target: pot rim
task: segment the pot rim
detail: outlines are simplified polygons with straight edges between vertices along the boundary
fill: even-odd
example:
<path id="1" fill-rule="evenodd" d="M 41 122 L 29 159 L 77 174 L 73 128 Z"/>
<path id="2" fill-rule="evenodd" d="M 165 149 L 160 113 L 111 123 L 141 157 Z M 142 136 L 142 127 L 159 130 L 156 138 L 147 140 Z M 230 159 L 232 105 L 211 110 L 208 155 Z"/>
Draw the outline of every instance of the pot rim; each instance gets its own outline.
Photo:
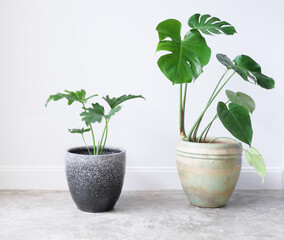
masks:
<path id="1" fill-rule="evenodd" d="M 108 149 L 120 151 L 118 152 L 109 154 L 101 155 L 94 155 L 75 153 L 69 151 L 81 149 L 86 149 L 86 146 L 79 146 L 77 147 L 73 147 L 69 148 L 66 150 L 66 154 L 74 156 L 84 156 L 84 158 L 106 158 L 110 156 L 121 155 L 121 154 L 125 154 L 125 149 L 119 147 L 105 146 L 104 150 L 105 149 Z M 93 146 L 87 146 L 92 149 L 93 149 Z"/>
<path id="2" fill-rule="evenodd" d="M 182 139 L 181 139 L 177 142 L 189 145 L 193 145 L 197 147 L 205 147 L 203 146 L 210 147 L 218 148 L 233 147 L 241 147 L 242 145 L 243 144 L 239 141 L 238 140 L 234 141 L 230 139 L 224 138 L 223 140 L 220 136 L 220 139 L 217 140 L 212 143 L 205 142 L 207 143 L 189 142 Z M 206 139 L 210 140 L 209 141 L 214 139 L 217 137 L 207 137 Z"/>

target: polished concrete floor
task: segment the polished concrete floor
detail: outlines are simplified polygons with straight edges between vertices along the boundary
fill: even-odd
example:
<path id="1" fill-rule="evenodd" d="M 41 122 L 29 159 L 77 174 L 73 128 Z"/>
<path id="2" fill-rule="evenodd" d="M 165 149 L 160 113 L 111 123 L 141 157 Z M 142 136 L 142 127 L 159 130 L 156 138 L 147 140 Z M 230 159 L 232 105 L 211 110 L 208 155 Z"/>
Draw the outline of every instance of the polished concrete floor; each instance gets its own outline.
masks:
<path id="1" fill-rule="evenodd" d="M 129 239 L 133 240 L 144 239 L 174 240 L 207 239 L 213 240 L 230 239 L 242 240 L 284 239 L 284 190 L 238 190 L 234 193 L 226 207 L 217 209 L 208 209 L 198 208 L 190 205 L 182 191 L 129 191 L 123 192 L 114 210 L 106 213 L 95 214 L 78 211 L 67 191 L 13 191 L 1 190 L 0 195 L 0 240 L 16 240 L 21 239 L 34 240 L 43 240 L 47 239 L 54 240 L 110 240 L 115 239 L 122 240 Z"/>

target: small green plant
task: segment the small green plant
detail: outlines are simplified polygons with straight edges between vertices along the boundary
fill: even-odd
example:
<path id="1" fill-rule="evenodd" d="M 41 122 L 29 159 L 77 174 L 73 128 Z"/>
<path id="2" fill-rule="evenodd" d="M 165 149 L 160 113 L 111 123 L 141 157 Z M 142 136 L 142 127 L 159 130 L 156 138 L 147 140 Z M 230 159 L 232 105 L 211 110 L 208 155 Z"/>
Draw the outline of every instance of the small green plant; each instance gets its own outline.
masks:
<path id="1" fill-rule="evenodd" d="M 190 17 L 188 21 L 189 30 L 182 40 L 181 35 L 181 23 L 175 19 L 169 19 L 159 23 L 156 29 L 158 33 L 159 39 L 157 47 L 157 51 L 166 51 L 167 53 L 161 56 L 158 60 L 158 65 L 163 74 L 174 84 L 179 84 L 180 96 L 179 102 L 180 116 L 180 134 L 183 140 L 193 142 L 207 142 L 207 135 L 214 121 L 219 118 L 226 129 L 236 138 L 249 146 L 249 149 L 245 149 L 239 144 L 243 148 L 248 163 L 254 167 L 263 180 L 266 173 L 266 169 L 264 161 L 261 155 L 255 148 L 251 146 L 253 133 L 251 123 L 250 114 L 252 114 L 255 108 L 255 102 L 251 97 L 243 93 L 226 90 L 228 100 L 224 102 L 220 101 L 217 106 L 217 113 L 199 135 L 198 131 L 202 121 L 207 110 L 220 92 L 236 72 L 243 80 L 266 89 L 270 89 L 274 88 L 274 80 L 263 74 L 260 65 L 250 57 L 245 55 L 239 55 L 232 62 L 225 54 L 217 54 L 217 60 L 227 68 L 224 74 L 222 75 L 202 112 L 190 130 L 186 135 L 185 126 L 185 111 L 188 83 L 194 82 L 200 75 L 203 71 L 203 67 L 207 65 L 211 57 L 211 50 L 208 46 L 205 39 L 201 34 L 210 35 L 219 34 L 232 35 L 236 33 L 235 28 L 229 23 L 218 18 L 209 16 L 209 14 L 201 15 L 197 13 Z M 208 142 L 213 143 L 218 137 Z"/>
<path id="2" fill-rule="evenodd" d="M 73 102 L 78 102 L 82 105 L 83 112 L 79 115 L 82 117 L 82 121 L 84 121 L 87 128 L 69 129 L 69 132 L 72 133 L 81 134 L 84 143 L 86 147 L 89 154 L 99 155 L 103 154 L 108 135 L 108 130 L 109 122 L 112 116 L 116 113 L 121 110 L 120 104 L 128 100 L 136 98 L 141 98 L 146 99 L 141 95 L 123 95 L 117 98 L 110 98 L 108 95 L 102 99 L 106 101 L 110 108 L 109 112 L 106 114 L 103 106 L 98 103 L 92 103 L 90 107 L 86 108 L 87 101 L 92 98 L 98 96 L 97 93 L 86 98 L 86 91 L 82 89 L 82 90 L 76 92 L 65 90 L 65 93 L 58 93 L 54 95 L 50 95 L 46 102 L 45 106 L 47 106 L 50 101 L 57 101 L 63 99 L 67 99 L 69 105 L 73 104 Z M 95 137 L 95 133 L 92 124 L 96 123 L 101 123 L 103 119 L 105 123 L 105 126 L 100 139 L 96 142 Z M 88 146 L 83 135 L 87 132 L 91 132 L 93 144 L 92 152 Z"/>

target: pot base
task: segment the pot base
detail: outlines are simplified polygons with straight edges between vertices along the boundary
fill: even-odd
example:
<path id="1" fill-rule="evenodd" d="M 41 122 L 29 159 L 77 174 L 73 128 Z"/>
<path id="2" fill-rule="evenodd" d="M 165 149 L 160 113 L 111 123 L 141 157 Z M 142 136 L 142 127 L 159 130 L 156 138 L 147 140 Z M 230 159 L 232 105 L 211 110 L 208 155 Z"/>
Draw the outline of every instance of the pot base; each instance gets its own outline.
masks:
<path id="1" fill-rule="evenodd" d="M 69 188 L 72 197 L 78 209 L 85 212 L 97 213 L 109 211 L 113 209 L 121 193 L 125 172 L 125 151 L 120 149 L 106 147 L 104 151 L 108 154 L 100 155 L 91 155 L 83 154 L 86 152 L 86 148 L 82 147 L 80 148 L 73 148 L 68 150 L 65 160 L 66 166 L 66 175 Z"/>
<path id="2" fill-rule="evenodd" d="M 227 141 L 216 143 L 200 143 L 180 141 L 177 146 L 177 166 L 180 179 L 183 189 L 188 199 L 192 205 L 204 208 L 217 208 L 224 207 L 227 203 L 234 190 L 238 180 L 241 168 L 241 162 L 242 150 L 239 145 L 231 141 Z"/>

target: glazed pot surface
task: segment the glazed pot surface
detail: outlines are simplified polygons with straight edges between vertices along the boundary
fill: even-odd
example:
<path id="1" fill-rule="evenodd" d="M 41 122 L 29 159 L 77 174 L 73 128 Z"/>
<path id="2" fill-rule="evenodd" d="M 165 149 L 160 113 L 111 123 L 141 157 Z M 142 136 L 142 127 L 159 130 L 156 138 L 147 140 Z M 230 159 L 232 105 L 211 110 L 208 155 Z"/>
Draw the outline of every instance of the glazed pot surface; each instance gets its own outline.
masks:
<path id="1" fill-rule="evenodd" d="M 124 180 L 126 155 L 125 150 L 117 148 L 106 147 L 104 151 L 105 155 L 88 155 L 87 151 L 85 147 L 67 149 L 65 160 L 65 166 L 67 181 L 71 195 L 75 203 L 80 210 L 88 212 L 102 212 L 112 210 L 120 195 Z"/>
<path id="2" fill-rule="evenodd" d="M 235 188 L 241 171 L 242 155 L 242 150 L 239 145 L 234 142 L 229 140 L 219 141 L 216 143 L 201 143 L 187 142 L 182 140 L 178 142 L 176 149 L 176 157 L 178 172 L 183 189 L 188 199 L 193 205 L 201 207 L 222 207 L 226 205 Z"/>

